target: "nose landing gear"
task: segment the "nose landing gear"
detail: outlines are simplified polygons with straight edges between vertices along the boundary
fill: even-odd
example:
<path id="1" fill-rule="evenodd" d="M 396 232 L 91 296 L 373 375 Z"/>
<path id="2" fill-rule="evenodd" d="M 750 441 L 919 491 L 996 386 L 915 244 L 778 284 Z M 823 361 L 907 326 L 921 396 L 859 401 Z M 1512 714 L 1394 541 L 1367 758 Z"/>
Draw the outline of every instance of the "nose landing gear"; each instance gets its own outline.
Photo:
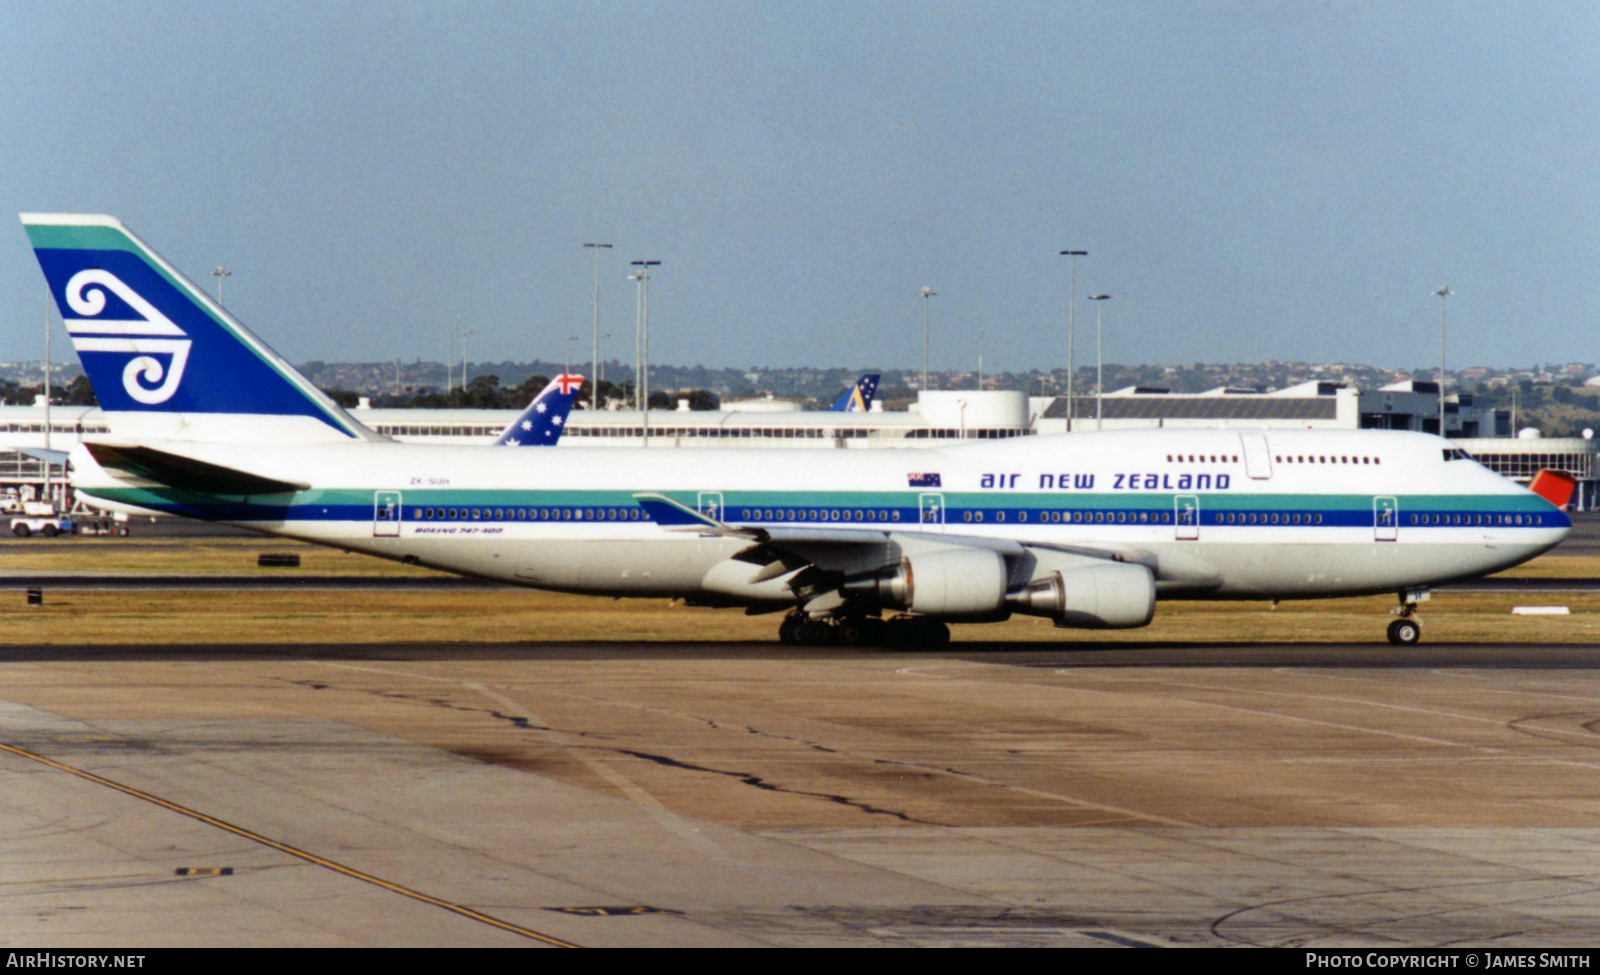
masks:
<path id="1" fill-rule="evenodd" d="M 1390 623 L 1387 629 L 1387 636 L 1390 643 L 1395 645 L 1408 646 L 1418 644 L 1421 638 L 1421 622 L 1414 617 L 1418 603 L 1429 599 L 1430 593 L 1425 588 L 1417 590 L 1402 590 L 1399 594 L 1399 604 L 1392 612 L 1398 617 Z"/>
<path id="2" fill-rule="evenodd" d="M 1396 645 L 1415 645 L 1420 641 L 1421 633 L 1421 625 L 1413 618 L 1401 618 L 1392 621 L 1387 628 L 1387 634 L 1389 642 Z"/>

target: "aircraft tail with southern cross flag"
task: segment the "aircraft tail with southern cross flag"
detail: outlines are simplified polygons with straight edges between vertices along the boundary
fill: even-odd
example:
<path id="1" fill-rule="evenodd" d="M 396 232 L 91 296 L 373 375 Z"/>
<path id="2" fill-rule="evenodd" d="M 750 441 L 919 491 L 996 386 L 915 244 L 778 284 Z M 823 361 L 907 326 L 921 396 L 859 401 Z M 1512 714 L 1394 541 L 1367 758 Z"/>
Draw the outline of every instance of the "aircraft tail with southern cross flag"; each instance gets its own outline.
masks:
<path id="1" fill-rule="evenodd" d="M 579 375 L 562 374 L 551 380 L 517 419 L 505 429 L 496 441 L 494 445 L 516 447 L 557 445 L 584 379 Z"/>

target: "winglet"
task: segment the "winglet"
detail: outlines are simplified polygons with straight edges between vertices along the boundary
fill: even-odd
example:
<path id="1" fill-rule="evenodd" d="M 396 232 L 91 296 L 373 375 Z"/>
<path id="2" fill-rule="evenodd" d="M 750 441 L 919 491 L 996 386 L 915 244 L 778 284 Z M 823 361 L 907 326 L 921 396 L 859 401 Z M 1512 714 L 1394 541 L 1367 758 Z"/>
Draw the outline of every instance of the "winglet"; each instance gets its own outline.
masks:
<path id="1" fill-rule="evenodd" d="M 1576 487 L 1576 480 L 1570 473 L 1548 469 L 1541 469 L 1530 484 L 1530 490 L 1557 508 L 1565 509 L 1571 499 Z"/>

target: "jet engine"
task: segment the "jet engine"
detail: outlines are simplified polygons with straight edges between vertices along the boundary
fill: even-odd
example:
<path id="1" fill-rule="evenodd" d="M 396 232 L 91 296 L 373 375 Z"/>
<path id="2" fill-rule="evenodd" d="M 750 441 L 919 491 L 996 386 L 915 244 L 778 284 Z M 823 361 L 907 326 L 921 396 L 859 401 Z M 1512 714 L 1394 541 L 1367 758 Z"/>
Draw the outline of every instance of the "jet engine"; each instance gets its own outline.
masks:
<path id="1" fill-rule="evenodd" d="M 899 564 L 847 580 L 841 589 L 845 595 L 864 598 L 881 606 L 906 610 L 943 619 L 979 620 L 1002 618 L 1009 614 L 1006 607 L 1008 572 L 1004 557 L 996 551 L 973 548 L 953 548 L 918 553 L 902 559 Z"/>
<path id="2" fill-rule="evenodd" d="M 1006 602 L 1011 610 L 1024 614 L 1051 617 L 1059 627 L 1098 629 L 1143 627 L 1152 620 L 1155 604 L 1155 580 L 1146 566 L 1128 563 L 1105 562 L 1050 573 L 1007 595 Z"/>

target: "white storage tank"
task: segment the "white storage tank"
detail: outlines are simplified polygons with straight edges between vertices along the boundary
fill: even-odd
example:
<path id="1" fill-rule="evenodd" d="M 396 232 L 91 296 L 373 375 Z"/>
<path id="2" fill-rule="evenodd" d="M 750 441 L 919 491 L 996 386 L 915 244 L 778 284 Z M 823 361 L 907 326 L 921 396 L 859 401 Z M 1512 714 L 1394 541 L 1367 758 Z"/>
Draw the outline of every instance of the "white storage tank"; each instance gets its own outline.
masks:
<path id="1" fill-rule="evenodd" d="M 919 413 L 929 426 L 938 427 L 974 429 L 1027 429 L 1029 419 L 1027 394 L 1023 391 L 934 390 L 919 392 L 915 412 Z"/>

